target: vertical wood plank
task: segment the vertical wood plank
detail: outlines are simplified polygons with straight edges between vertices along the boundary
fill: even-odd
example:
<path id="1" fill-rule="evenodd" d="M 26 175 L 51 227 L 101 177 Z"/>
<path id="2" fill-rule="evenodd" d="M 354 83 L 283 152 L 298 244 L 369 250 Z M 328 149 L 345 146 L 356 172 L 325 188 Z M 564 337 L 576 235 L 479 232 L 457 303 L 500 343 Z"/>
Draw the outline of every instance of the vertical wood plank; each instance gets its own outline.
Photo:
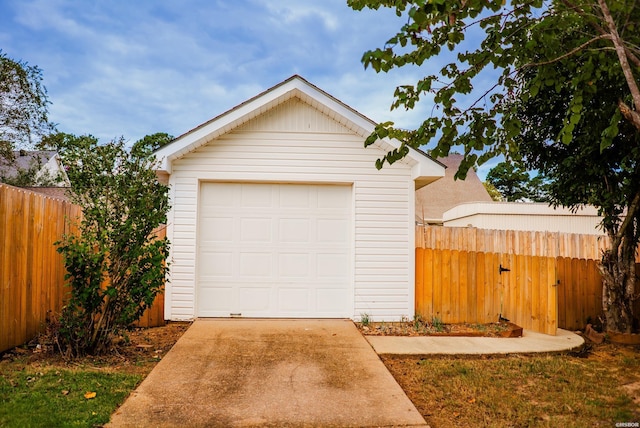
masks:
<path id="1" fill-rule="evenodd" d="M 547 287 L 547 304 L 545 330 L 544 333 L 555 336 L 557 332 L 557 317 L 558 313 L 557 298 L 557 274 L 556 259 L 554 258 L 547 257 L 548 266 L 547 275 L 548 280 Z"/>
<path id="2" fill-rule="evenodd" d="M 433 291 L 433 309 L 430 317 L 437 317 L 442 318 L 442 314 L 443 276 L 444 276 L 442 258 L 443 258 L 443 254 L 446 250 L 441 251 L 434 251 L 433 254 Z"/>
<path id="3" fill-rule="evenodd" d="M 475 274 L 476 276 L 476 296 L 474 300 L 477 306 L 476 313 L 476 319 L 481 323 L 490 322 L 485 310 L 487 295 L 487 279 L 485 273 L 485 259 L 486 253 L 482 252 L 476 252 Z"/>
<path id="4" fill-rule="evenodd" d="M 530 256 L 522 256 L 526 258 L 526 274 L 523 283 L 524 290 L 522 292 L 522 306 L 526 312 L 524 314 L 524 319 L 530 322 L 530 316 L 528 320 L 526 315 L 531 314 L 532 306 L 532 289 L 535 285 L 533 278 L 535 274 L 533 266 L 533 262 L 534 258 Z"/>
<path id="5" fill-rule="evenodd" d="M 14 206 L 14 218 L 18 227 L 12 231 L 13 235 L 12 243 L 15 252 L 16 258 L 14 266 L 14 282 L 18 290 L 19 302 L 19 310 L 16 316 L 16 322 L 18 323 L 17 330 L 19 337 L 28 337 L 27 322 L 27 293 L 31 290 L 27 290 L 27 278 L 26 278 L 28 259 L 27 258 L 27 243 L 25 231 L 28 226 L 28 199 L 25 191 L 20 191 L 19 204 Z"/>
<path id="6" fill-rule="evenodd" d="M 460 280 L 461 258 L 461 253 L 457 250 L 452 253 L 451 258 L 450 281 L 450 287 L 448 319 L 448 323 L 459 323 L 458 312 L 458 307 L 460 303 Z"/>
<path id="7" fill-rule="evenodd" d="M 434 276 L 434 256 L 433 254 L 434 250 L 430 249 L 425 249 L 423 260 L 424 264 L 423 270 L 424 284 L 424 303 L 423 305 L 424 313 L 422 314 L 425 319 L 429 319 L 433 316 Z"/>
<path id="8" fill-rule="evenodd" d="M 589 285 L 588 272 L 587 261 L 584 259 L 580 259 L 580 263 L 581 271 L 580 280 L 581 286 L 580 291 L 581 309 L 580 328 L 584 328 L 586 325 L 586 321 L 590 314 L 589 311 Z"/>
<path id="9" fill-rule="evenodd" d="M 516 302 L 517 298 L 517 267 L 516 256 L 513 252 L 504 256 L 503 267 L 511 270 L 503 273 L 503 279 L 506 283 L 507 297 L 505 301 L 505 309 L 506 317 L 510 319 L 517 315 L 517 306 Z"/>
<path id="10" fill-rule="evenodd" d="M 531 310 L 526 323 L 527 327 L 522 326 L 525 328 L 534 329 L 539 322 L 536 318 L 539 311 L 540 295 L 539 291 L 539 287 L 541 267 L 541 262 L 542 258 L 538 257 L 533 257 L 531 267 L 532 284 L 531 291 Z"/>
<path id="11" fill-rule="evenodd" d="M 475 251 L 468 253 L 467 268 L 467 276 L 466 280 L 467 286 L 467 293 L 465 319 L 469 322 L 480 322 L 477 315 L 479 314 L 478 307 L 482 307 L 483 303 L 479 301 L 478 288 L 478 253 Z"/>
<path id="12" fill-rule="evenodd" d="M 558 326 L 562 327 L 566 325 L 566 299 L 567 283 L 566 276 L 565 259 L 562 257 L 557 257 L 556 260 L 557 278 L 558 282 L 557 287 L 557 297 L 558 311 L 557 318 Z"/>
<path id="13" fill-rule="evenodd" d="M 466 250 L 459 253 L 459 292 L 456 311 L 457 318 L 459 323 L 469 322 L 468 310 L 469 306 L 468 297 L 470 284 L 469 283 L 469 272 L 468 268 L 469 258 L 469 254 Z"/>
<path id="14" fill-rule="evenodd" d="M 10 263 L 9 242 L 9 225 L 10 199 L 8 193 L 8 188 L 4 186 L 0 186 L 0 351 L 8 349 L 12 346 L 11 336 L 11 324 L 10 320 L 13 303 L 13 297 L 11 292 L 9 270 Z"/>
<path id="15" fill-rule="evenodd" d="M 452 251 L 444 251 L 442 259 L 442 292 L 441 315 L 441 320 L 447 323 L 451 313 L 451 262 L 453 258 Z"/>
<path id="16" fill-rule="evenodd" d="M 550 270 L 552 270 L 552 261 L 554 260 L 547 257 L 540 257 L 541 261 L 541 270 L 540 281 L 538 285 L 539 291 L 539 303 L 537 313 L 537 322 L 534 326 L 534 330 L 538 332 L 545 332 L 547 321 L 547 315 L 549 295 L 549 289 L 551 282 L 555 280 L 554 275 L 549 275 Z"/>
<path id="17" fill-rule="evenodd" d="M 424 266 L 424 256 L 425 250 L 422 248 L 415 248 L 415 302 L 416 306 L 415 310 L 418 315 L 424 316 L 425 308 L 425 289 Z"/>
<path id="18" fill-rule="evenodd" d="M 485 300 L 484 313 L 485 319 L 487 319 L 491 322 L 496 322 L 498 319 L 499 308 L 498 304 L 499 294 L 499 287 L 502 287 L 496 279 L 496 274 L 498 267 L 498 257 L 496 253 L 485 253 L 485 267 L 484 271 L 485 277 Z"/>
<path id="19" fill-rule="evenodd" d="M 596 321 L 602 312 L 601 294 L 602 290 L 601 277 L 597 266 L 602 250 L 609 247 L 607 236 L 569 234 L 557 232 L 528 232 L 466 228 L 424 227 L 424 235 L 434 239 L 425 239 L 425 244 L 434 251 L 434 257 L 442 262 L 443 251 L 467 251 L 466 265 L 458 260 L 458 267 L 451 266 L 451 253 L 444 258 L 449 260 L 449 269 L 443 272 L 441 266 L 437 268 L 432 264 L 433 276 L 440 285 L 433 288 L 432 313 L 444 319 L 443 314 L 448 312 L 460 319 L 492 320 L 500 311 L 500 297 L 503 301 L 502 314 L 506 316 L 504 301 L 508 302 L 509 311 L 518 313 L 527 311 L 530 325 L 538 323 L 538 328 L 552 333 L 554 321 L 556 328 L 582 329 L 587 321 Z M 515 263 L 505 261 L 511 260 L 499 254 L 511 250 L 519 256 L 551 258 L 547 261 L 518 257 Z M 507 267 L 511 264 L 516 267 L 510 278 L 500 277 L 497 270 L 500 263 Z M 640 309 L 640 299 L 636 304 L 639 313 Z M 466 290 L 466 299 L 462 296 Z"/>
<path id="20" fill-rule="evenodd" d="M 592 260 L 585 260 L 585 268 L 586 272 L 585 279 L 586 301 L 586 310 L 585 327 L 587 322 L 592 323 L 592 324 L 596 321 L 600 311 L 598 309 L 598 303 L 601 302 L 601 295 L 597 294 L 599 287 L 598 286 L 599 274 L 597 270 L 593 269 L 594 264 Z"/>
<path id="21" fill-rule="evenodd" d="M 511 320 L 516 324 L 521 325 L 521 319 L 527 314 L 529 309 L 524 304 L 524 290 L 527 285 L 527 277 L 528 273 L 527 264 L 527 260 L 532 256 L 515 255 L 515 260 L 512 266 L 512 280 L 514 284 L 514 304 L 513 308 L 510 312 Z"/>

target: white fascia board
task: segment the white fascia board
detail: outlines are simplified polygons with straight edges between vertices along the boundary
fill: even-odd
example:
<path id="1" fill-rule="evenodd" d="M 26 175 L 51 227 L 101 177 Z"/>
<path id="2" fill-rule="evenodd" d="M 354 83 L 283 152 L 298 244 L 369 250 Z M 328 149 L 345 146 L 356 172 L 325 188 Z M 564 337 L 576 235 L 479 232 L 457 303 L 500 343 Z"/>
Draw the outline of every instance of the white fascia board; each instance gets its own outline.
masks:
<path id="1" fill-rule="evenodd" d="M 155 155 L 160 164 L 158 170 L 171 174 L 171 161 L 192 151 L 211 140 L 231 130 L 275 106 L 284 102 L 296 96 L 322 110 L 332 110 L 344 119 L 339 121 L 360 135 L 367 136 L 375 129 L 375 123 L 298 76 L 294 76 L 286 81 L 239 105 L 204 124 L 184 134 L 171 143 L 156 151 Z"/>

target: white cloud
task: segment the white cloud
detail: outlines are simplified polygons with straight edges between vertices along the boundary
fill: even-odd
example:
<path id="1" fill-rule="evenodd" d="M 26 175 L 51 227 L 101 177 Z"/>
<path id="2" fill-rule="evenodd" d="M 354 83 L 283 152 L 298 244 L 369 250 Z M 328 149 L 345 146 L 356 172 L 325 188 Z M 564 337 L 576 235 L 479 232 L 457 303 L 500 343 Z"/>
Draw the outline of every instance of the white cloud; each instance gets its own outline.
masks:
<path id="1" fill-rule="evenodd" d="M 276 24 L 285 25 L 297 24 L 306 19 L 306 18 L 319 19 L 327 30 L 333 31 L 338 28 L 338 18 L 331 12 L 319 2 L 305 2 L 295 1 L 279 0 L 277 1 L 266 1 L 260 2 L 274 15 L 272 18 Z"/>
<path id="2" fill-rule="evenodd" d="M 61 0 L 35 0 L 30 2 L 22 2 L 18 5 L 16 18 L 17 22 L 34 31 L 41 31 L 52 30 L 61 34 L 72 37 L 83 37 L 90 35 L 91 31 L 86 27 L 82 25 L 68 15 L 64 13 L 64 8 L 68 2 Z"/>
<path id="3" fill-rule="evenodd" d="M 17 0 L 7 5 L 0 4 L 0 12 L 7 24 L 0 28 L 0 40 L 10 56 L 19 57 L 42 67 L 51 102 L 51 118 L 66 132 L 93 134 L 101 138 L 112 138 L 121 135 L 136 140 L 148 133 L 163 131 L 178 135 L 254 96 L 294 74 L 299 74 L 375 121 L 393 120 L 400 127 L 415 128 L 431 110 L 428 100 L 413 111 L 389 111 L 394 89 L 398 84 L 413 83 L 427 72 L 427 67 L 403 69 L 384 74 L 364 69 L 360 61 L 364 51 L 382 46 L 400 27 L 402 20 L 389 10 L 355 12 L 342 0 L 273 0 L 215 1 L 201 0 L 169 1 L 96 0 L 91 2 L 64 0 Z"/>

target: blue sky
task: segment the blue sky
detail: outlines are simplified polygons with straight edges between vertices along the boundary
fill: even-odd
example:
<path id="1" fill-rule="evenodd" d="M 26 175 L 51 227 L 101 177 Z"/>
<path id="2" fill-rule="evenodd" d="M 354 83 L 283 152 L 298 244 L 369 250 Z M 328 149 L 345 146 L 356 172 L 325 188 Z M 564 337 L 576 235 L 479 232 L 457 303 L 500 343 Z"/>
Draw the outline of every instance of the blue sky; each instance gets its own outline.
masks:
<path id="1" fill-rule="evenodd" d="M 382 74 L 364 68 L 360 61 L 364 51 L 382 46 L 403 23 L 391 10 L 355 11 L 346 6 L 346 0 L 178 0 L 0 0 L 0 47 L 10 58 L 25 61 L 42 69 L 50 100 L 50 119 L 64 132 L 94 135 L 104 141 L 123 136 L 131 142 L 154 132 L 165 132 L 177 136 L 269 88 L 294 74 L 298 74 L 378 123 L 391 120 L 399 127 L 414 129 L 433 108 L 427 101 L 412 111 L 389 111 L 396 85 L 414 82 L 426 74 L 440 69 L 443 64 L 433 61 L 421 68 L 413 67 Z"/>

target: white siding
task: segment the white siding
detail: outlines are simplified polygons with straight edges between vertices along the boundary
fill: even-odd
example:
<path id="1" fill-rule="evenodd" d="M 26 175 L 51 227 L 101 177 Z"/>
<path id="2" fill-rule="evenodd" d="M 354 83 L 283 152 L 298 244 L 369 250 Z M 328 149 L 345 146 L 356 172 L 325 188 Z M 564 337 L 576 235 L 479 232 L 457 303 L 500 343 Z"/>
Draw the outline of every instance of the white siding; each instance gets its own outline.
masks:
<path id="1" fill-rule="evenodd" d="M 197 214 L 199 183 L 203 181 L 277 183 L 336 183 L 353 185 L 353 261 L 354 319 L 365 313 L 376 319 L 396 320 L 403 316 L 410 316 L 414 313 L 413 230 L 414 183 L 411 178 L 411 166 L 401 161 L 377 171 L 375 162 L 383 153 L 375 148 L 363 149 L 363 138 L 306 104 L 294 98 L 173 162 L 170 183 L 174 197 L 170 217 L 169 238 L 172 244 L 170 290 L 166 314 L 173 319 L 191 318 L 195 315 Z"/>
<path id="2" fill-rule="evenodd" d="M 484 229 L 519 230 L 525 231 L 558 232 L 581 234 L 595 234 L 600 235 L 605 234 L 599 225 L 602 220 L 594 207 L 585 207 L 574 212 L 567 208 L 559 207 L 555 208 L 541 203 L 491 202 L 462 204 L 448 211 L 443 214 L 444 226 L 453 227 L 474 227 Z"/>

